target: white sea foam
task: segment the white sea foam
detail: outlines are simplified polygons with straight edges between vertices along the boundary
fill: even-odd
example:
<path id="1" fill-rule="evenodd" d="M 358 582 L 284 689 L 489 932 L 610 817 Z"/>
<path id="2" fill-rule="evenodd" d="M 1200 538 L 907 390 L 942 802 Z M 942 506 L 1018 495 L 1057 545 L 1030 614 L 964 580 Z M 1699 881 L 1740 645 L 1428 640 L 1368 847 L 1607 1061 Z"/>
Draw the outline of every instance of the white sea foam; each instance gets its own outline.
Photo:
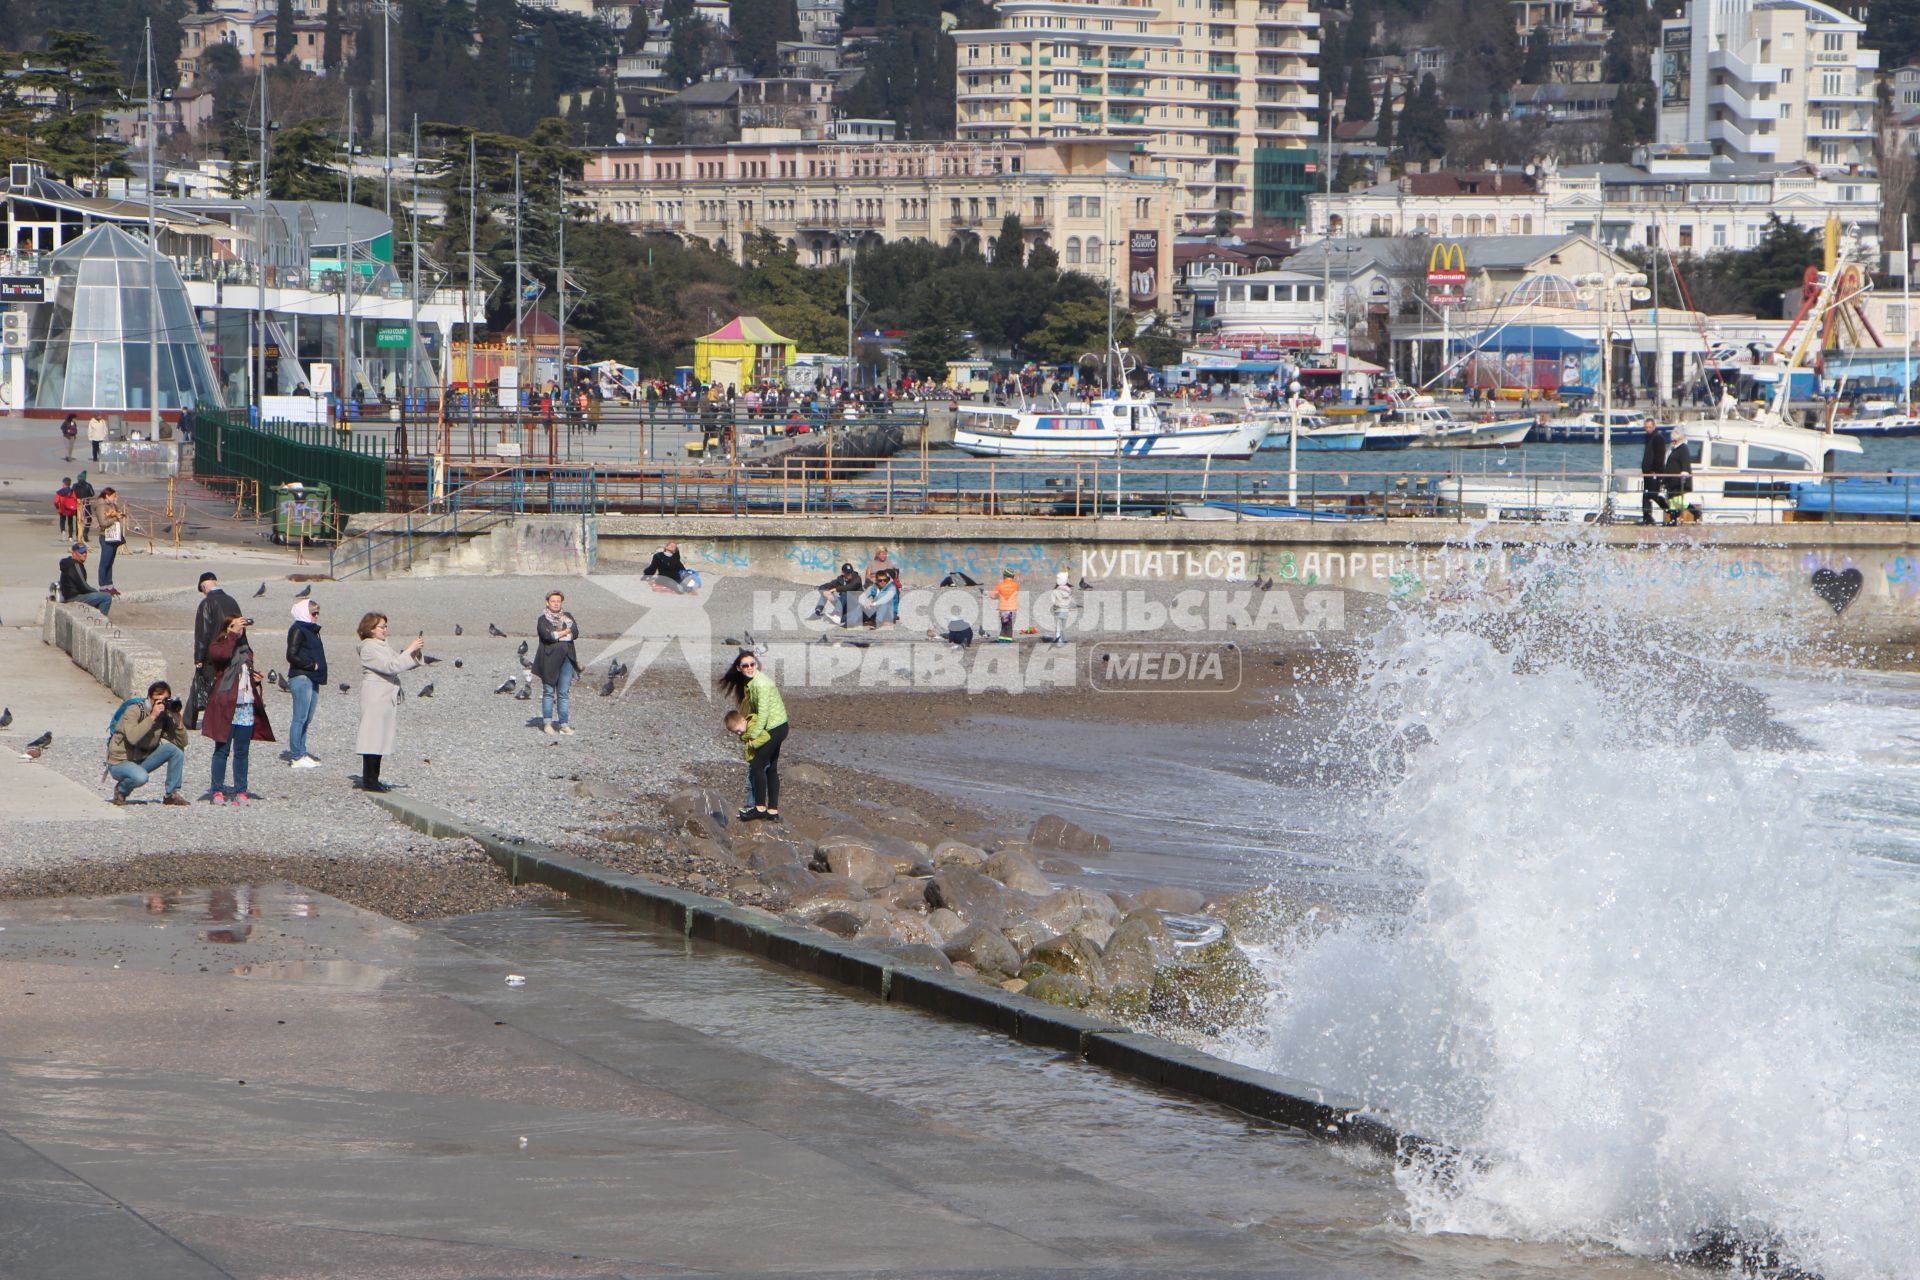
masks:
<path id="1" fill-rule="evenodd" d="M 1491 592 L 1453 591 L 1453 604 L 1410 608 L 1356 680 L 1353 736 L 1383 773 L 1383 802 L 1369 818 L 1381 856 L 1410 866 L 1422 887 L 1403 918 L 1353 921 L 1276 959 L 1271 1033 L 1251 1055 L 1263 1066 L 1355 1095 L 1389 1112 L 1398 1126 L 1457 1146 L 1466 1156 L 1448 1178 L 1411 1166 L 1399 1175 L 1416 1229 L 1539 1239 L 1592 1239 L 1648 1256 L 1693 1249 L 1711 1232 L 1775 1241 L 1790 1260 L 1832 1279 L 1920 1275 L 1920 875 L 1908 861 L 1920 840 L 1920 696 L 1908 680 L 1899 708 L 1849 717 L 1847 685 L 1793 672 L 1793 630 L 1756 630 L 1772 606 L 1705 611 L 1695 588 L 1665 597 L 1642 565 L 1616 573 L 1605 551 L 1571 541 Z M 1745 678 L 1757 672 L 1778 713 L 1771 728 Z M 1805 740 L 1782 741 L 1780 717 Z M 1699 615 L 1719 625 L 1681 629 Z"/>

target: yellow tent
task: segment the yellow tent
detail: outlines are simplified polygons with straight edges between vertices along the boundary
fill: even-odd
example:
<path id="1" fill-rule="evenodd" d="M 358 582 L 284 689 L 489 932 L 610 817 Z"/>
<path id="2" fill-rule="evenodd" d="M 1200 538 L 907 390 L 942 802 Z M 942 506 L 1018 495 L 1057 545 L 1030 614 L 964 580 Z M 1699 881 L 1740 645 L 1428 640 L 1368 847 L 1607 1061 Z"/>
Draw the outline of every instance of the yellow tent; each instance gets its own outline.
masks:
<path id="1" fill-rule="evenodd" d="M 778 382 L 783 379 L 785 367 L 796 360 L 798 343 L 779 334 L 756 317 L 742 315 L 713 333 L 695 340 L 694 374 L 701 382 L 735 386 L 740 389 L 762 381 Z"/>

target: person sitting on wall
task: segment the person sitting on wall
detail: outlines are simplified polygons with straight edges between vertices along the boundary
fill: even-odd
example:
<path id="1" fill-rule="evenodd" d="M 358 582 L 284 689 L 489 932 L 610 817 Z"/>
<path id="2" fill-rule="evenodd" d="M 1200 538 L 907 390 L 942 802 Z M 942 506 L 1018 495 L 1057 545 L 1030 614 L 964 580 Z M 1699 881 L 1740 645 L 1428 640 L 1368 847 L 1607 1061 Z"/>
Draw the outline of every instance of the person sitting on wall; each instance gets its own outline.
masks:
<path id="1" fill-rule="evenodd" d="M 109 613 L 114 597 L 107 592 L 96 590 L 87 580 L 85 566 L 89 550 L 88 543 L 76 541 L 70 546 L 70 554 L 59 562 L 59 591 L 62 602 L 86 605 L 96 609 L 104 616 Z"/>
<path id="2" fill-rule="evenodd" d="M 696 594 L 700 588 L 701 581 L 697 572 L 688 569 L 681 560 L 676 542 L 669 542 L 654 555 L 642 575 L 665 580 L 654 584 L 658 590 L 673 590 L 685 594 Z"/>

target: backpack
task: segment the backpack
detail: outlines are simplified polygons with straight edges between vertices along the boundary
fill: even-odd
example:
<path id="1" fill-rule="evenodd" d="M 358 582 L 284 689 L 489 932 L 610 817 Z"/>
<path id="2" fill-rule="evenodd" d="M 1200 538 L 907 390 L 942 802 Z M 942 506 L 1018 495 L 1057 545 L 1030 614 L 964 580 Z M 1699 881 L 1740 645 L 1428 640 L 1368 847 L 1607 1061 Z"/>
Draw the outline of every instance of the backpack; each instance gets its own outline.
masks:
<path id="1" fill-rule="evenodd" d="M 109 746 L 123 715 L 129 710 L 142 704 L 147 700 L 143 697 L 134 697 L 123 701 L 110 718 L 107 733 L 107 742 Z"/>

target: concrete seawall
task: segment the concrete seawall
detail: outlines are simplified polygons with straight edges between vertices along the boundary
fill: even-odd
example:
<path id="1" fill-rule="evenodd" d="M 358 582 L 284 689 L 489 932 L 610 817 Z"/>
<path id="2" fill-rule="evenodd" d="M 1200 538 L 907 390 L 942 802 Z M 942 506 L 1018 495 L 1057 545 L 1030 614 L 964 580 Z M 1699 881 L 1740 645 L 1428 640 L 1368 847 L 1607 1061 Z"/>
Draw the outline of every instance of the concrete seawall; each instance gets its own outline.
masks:
<path id="1" fill-rule="evenodd" d="M 42 640 L 66 652 L 74 662 L 122 699 L 142 695 L 151 682 L 168 678 L 166 660 L 156 649 L 116 629 L 106 617 L 87 605 L 48 603 L 42 613 Z"/>

